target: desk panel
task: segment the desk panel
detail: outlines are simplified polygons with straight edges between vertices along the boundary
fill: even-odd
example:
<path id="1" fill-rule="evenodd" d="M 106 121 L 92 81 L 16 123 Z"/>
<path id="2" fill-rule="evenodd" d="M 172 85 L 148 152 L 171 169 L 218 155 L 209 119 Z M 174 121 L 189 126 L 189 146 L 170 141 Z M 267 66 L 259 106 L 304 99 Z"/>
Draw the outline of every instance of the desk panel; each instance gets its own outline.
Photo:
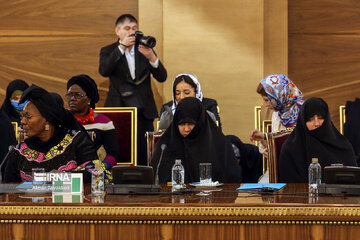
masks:
<path id="1" fill-rule="evenodd" d="M 36 197 L 38 201 L 40 196 L 35 196 L 27 194 L 0 194 L 0 229 L 1 239 L 122 239 L 171 239 L 340 239 L 360 237 L 360 210 L 359 206 L 360 197 L 354 196 L 321 196 L 317 199 L 309 198 L 306 185 L 296 184 L 290 184 L 276 194 L 269 194 L 239 193 L 234 190 L 239 186 L 229 184 L 221 187 L 222 191 L 213 192 L 210 196 L 196 196 L 197 192 L 180 195 L 172 195 L 169 188 L 164 185 L 162 194 L 148 195 L 106 195 L 103 203 L 91 203 L 90 195 L 85 195 L 84 203 L 51 203 L 51 196 L 42 195 L 44 202 L 32 202 L 32 197 Z M 90 192 L 87 185 L 85 193 Z"/>

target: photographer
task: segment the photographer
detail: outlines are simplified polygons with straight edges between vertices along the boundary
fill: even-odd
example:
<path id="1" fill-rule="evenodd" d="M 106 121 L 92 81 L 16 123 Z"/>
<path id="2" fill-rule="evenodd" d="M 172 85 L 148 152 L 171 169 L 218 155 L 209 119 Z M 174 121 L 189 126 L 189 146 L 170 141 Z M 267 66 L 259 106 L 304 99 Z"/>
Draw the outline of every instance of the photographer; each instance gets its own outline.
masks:
<path id="1" fill-rule="evenodd" d="M 154 118 L 158 117 L 158 113 L 151 88 L 151 84 L 150 75 L 152 74 L 155 79 L 160 82 L 164 82 L 167 78 L 167 74 L 166 70 L 156 55 L 152 48 L 145 46 L 147 41 L 140 41 L 147 38 L 136 32 L 138 29 L 138 23 L 135 17 L 129 14 L 124 14 L 117 18 L 115 32 L 119 40 L 112 44 L 102 48 L 100 52 L 100 58 L 99 71 L 102 76 L 110 78 L 110 85 L 108 94 L 105 103 L 105 107 L 137 107 L 138 111 L 138 134 L 137 139 L 138 143 L 137 148 L 138 149 L 137 160 L 139 165 L 146 165 L 146 149 L 145 131 L 154 131 L 153 124 Z"/>

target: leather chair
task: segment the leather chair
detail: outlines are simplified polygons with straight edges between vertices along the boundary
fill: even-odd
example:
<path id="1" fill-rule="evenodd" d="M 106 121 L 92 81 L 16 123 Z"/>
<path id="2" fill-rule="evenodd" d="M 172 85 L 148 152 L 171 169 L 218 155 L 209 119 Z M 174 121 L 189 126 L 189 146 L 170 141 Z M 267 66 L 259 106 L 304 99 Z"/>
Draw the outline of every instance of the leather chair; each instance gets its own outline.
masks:
<path id="1" fill-rule="evenodd" d="M 272 183 L 277 183 L 278 181 L 278 166 L 280 153 L 282 146 L 292 132 L 292 129 L 289 129 L 275 133 L 269 133 L 265 134 L 267 142 L 267 146 L 269 154 L 268 161 L 269 167 L 268 165 L 269 171 L 269 182 Z"/>
<path id="2" fill-rule="evenodd" d="M 137 165 L 137 107 L 97 107 L 93 112 L 105 114 L 114 124 L 118 143 L 119 155 L 119 160 L 118 165 Z"/>
<path id="3" fill-rule="evenodd" d="M 149 166 L 150 164 L 154 149 L 156 144 L 161 137 L 162 135 L 165 131 L 161 131 L 155 132 L 149 131 L 151 132 L 146 132 L 147 146 L 147 165 Z"/>

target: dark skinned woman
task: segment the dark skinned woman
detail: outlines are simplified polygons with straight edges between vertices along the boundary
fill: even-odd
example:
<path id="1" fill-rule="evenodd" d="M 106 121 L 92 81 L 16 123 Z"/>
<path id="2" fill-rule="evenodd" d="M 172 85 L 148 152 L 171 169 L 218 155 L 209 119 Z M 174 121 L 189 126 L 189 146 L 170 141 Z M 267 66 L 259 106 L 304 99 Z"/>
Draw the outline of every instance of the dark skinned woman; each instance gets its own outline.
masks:
<path id="1" fill-rule="evenodd" d="M 117 163 L 119 153 L 118 152 L 118 147 L 115 128 L 111 120 L 105 115 L 98 113 L 94 113 L 95 105 L 99 100 L 99 96 L 97 86 L 93 79 L 86 75 L 77 75 L 70 79 L 67 84 L 67 92 L 66 97 L 70 110 L 74 115 L 80 124 L 82 124 L 87 131 L 92 131 L 95 133 L 94 144 L 97 150 L 98 156 L 99 158 L 106 166 L 109 169 Z"/>
<path id="2" fill-rule="evenodd" d="M 98 158 L 93 144 L 88 136 L 81 126 L 69 111 L 60 106 L 50 94 L 45 90 L 35 85 L 31 85 L 21 96 L 20 103 L 28 101 L 22 112 L 22 118 L 21 123 L 27 138 L 13 149 L 9 154 L 5 160 L 6 164 L 4 182 L 13 182 L 32 181 L 31 173 L 33 168 L 44 168 L 46 172 L 57 171 L 84 171 L 84 182 L 89 181 L 90 172 L 94 169 L 94 162 Z"/>

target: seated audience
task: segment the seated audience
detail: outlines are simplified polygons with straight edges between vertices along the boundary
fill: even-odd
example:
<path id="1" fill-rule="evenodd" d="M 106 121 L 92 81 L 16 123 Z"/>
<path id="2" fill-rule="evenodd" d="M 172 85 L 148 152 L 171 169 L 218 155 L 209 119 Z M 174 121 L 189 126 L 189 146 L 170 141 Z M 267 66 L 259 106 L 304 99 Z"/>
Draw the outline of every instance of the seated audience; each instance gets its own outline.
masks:
<path id="1" fill-rule="evenodd" d="M 298 123 L 295 128 L 286 141 L 283 146 L 280 154 L 279 165 L 279 181 L 287 183 L 303 183 L 308 182 L 308 168 L 313 158 L 318 158 L 320 164 L 322 168 L 337 163 L 347 166 L 356 166 L 354 152 L 350 143 L 334 126 L 330 118 L 330 114 L 326 102 L 320 98 L 309 98 L 303 105 L 298 119 Z"/>
<path id="2" fill-rule="evenodd" d="M 66 97 L 70 111 L 72 112 L 79 123 L 83 125 L 86 130 L 90 132 L 92 131 L 95 133 L 94 144 L 97 150 L 99 159 L 107 166 L 108 170 L 117 163 L 119 153 L 118 150 L 118 146 L 115 128 L 112 121 L 108 117 L 103 114 L 98 113 L 94 113 L 95 105 L 99 100 L 99 96 L 97 86 L 93 79 L 86 75 L 79 75 L 71 78 L 67 84 L 67 92 Z"/>
<path id="3" fill-rule="evenodd" d="M 243 143 L 237 136 L 231 135 L 226 135 L 226 137 L 231 143 L 234 150 L 234 153 L 237 159 L 242 171 L 242 182 L 247 183 L 256 183 L 261 175 L 262 174 L 263 158 L 262 154 L 260 154 L 257 146 L 250 144 Z"/>
<path id="4" fill-rule="evenodd" d="M 94 169 L 94 163 L 91 161 L 97 159 L 96 151 L 88 135 L 84 132 L 82 126 L 78 123 L 70 112 L 61 107 L 47 91 L 35 85 L 31 85 L 21 96 L 20 103 L 28 101 L 22 113 L 22 118 L 21 122 L 27 138 L 10 151 L 6 159 L 6 164 L 3 182 L 11 182 L 32 181 L 31 173 L 33 168 L 44 168 L 46 172 L 55 171 L 84 171 L 85 181 L 90 181 L 89 174 L 85 169 L 90 171 Z"/>
<path id="5" fill-rule="evenodd" d="M 173 100 L 163 105 L 160 111 L 160 118 L 159 129 L 163 130 L 168 128 L 173 118 L 173 115 L 177 106 L 180 101 L 186 97 L 195 97 L 201 101 L 205 109 L 210 116 L 215 122 L 218 121 L 218 125 L 221 129 L 220 117 L 218 112 L 216 100 L 209 98 L 204 98 L 202 93 L 200 84 L 196 76 L 191 74 L 183 73 L 176 76 L 173 82 Z"/>
<path id="6" fill-rule="evenodd" d="M 24 90 L 25 90 L 30 86 L 23 80 L 17 79 L 10 82 L 7 88 L 6 93 L 5 99 L 1 108 L 1 112 L 2 111 L 7 115 L 11 122 L 16 122 L 20 125 L 20 111 L 22 111 L 27 102 L 20 104 L 19 105 L 19 101 L 22 94 Z"/>
<path id="7" fill-rule="evenodd" d="M 270 75 L 263 79 L 258 86 L 257 93 L 260 94 L 264 101 L 264 106 L 268 108 L 273 110 L 272 119 L 271 131 L 275 133 L 282 130 L 295 126 L 297 121 L 301 106 L 303 103 L 303 96 L 302 92 L 298 89 L 292 81 L 282 74 L 276 75 Z M 260 141 L 259 145 L 259 149 L 260 153 L 267 155 L 266 142 L 264 139 L 264 135 L 261 131 L 257 130 L 253 130 L 250 135 L 250 141 Z"/>
<path id="8" fill-rule="evenodd" d="M 175 112 L 173 121 L 165 133 L 161 137 L 156 145 L 151 164 L 156 171 L 162 150 L 161 147 L 164 143 L 167 146 L 163 152 L 162 158 L 159 169 L 159 180 L 162 184 L 171 180 L 171 171 L 176 159 L 181 159 L 183 165 L 185 169 L 185 183 L 199 181 L 199 163 L 208 162 L 212 164 L 212 180 L 223 182 L 241 182 L 241 168 L 236 160 L 232 146 L 206 112 L 201 102 L 197 98 L 189 97 L 179 102 Z"/>

